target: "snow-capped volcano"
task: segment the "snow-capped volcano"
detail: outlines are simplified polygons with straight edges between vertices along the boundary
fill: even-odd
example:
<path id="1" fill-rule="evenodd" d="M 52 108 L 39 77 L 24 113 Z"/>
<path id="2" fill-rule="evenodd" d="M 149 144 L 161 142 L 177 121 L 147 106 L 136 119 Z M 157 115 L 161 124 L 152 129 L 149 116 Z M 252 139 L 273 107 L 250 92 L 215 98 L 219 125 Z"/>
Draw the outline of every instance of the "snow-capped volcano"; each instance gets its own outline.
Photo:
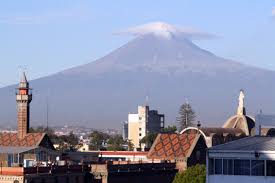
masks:
<path id="1" fill-rule="evenodd" d="M 133 27 L 125 29 L 125 30 L 119 32 L 119 34 L 128 34 L 136 36 L 141 36 L 148 35 L 152 34 L 159 37 L 160 38 L 168 39 L 172 39 L 174 37 L 178 38 L 197 39 L 206 39 L 216 37 L 215 35 L 204 32 L 191 27 L 181 27 L 173 25 L 163 22 L 152 22 L 154 23 L 150 23 Z"/>
<path id="2" fill-rule="evenodd" d="M 123 32 L 137 35 L 133 40 L 98 60 L 43 78 L 35 80 L 30 83 L 33 90 L 34 99 L 31 105 L 31 125 L 44 124 L 46 117 L 46 98 L 49 97 L 49 105 L 50 125 L 76 124 L 100 128 L 119 128 L 120 122 L 127 120 L 128 112 L 136 112 L 137 106 L 144 103 L 146 96 L 149 96 L 149 104 L 154 108 L 165 114 L 167 123 L 171 124 L 175 121 L 179 106 L 188 98 L 197 114 L 197 119 L 201 121 L 203 126 L 223 124 L 227 117 L 235 113 L 239 90 L 244 89 L 246 93 L 246 108 L 248 114 L 253 115 L 261 109 L 267 113 L 274 111 L 275 95 L 275 86 L 271 84 L 275 79 L 275 72 L 249 66 L 219 57 L 199 47 L 192 42 L 192 38 L 207 34 L 199 31 L 183 31 L 179 28 L 163 23 L 154 23 L 127 29 Z M 0 117 L 2 124 L 16 124 L 16 115 L 14 90 L 15 86 L 0 89 L 0 100 L 5 106 L 0 112 Z"/>

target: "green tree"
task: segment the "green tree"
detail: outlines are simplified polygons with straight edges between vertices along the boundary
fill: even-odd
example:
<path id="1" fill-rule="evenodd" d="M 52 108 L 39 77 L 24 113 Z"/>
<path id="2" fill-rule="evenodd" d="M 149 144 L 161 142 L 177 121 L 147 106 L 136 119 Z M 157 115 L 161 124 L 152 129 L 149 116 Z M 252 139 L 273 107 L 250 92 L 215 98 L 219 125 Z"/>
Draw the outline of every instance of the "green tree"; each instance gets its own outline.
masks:
<path id="1" fill-rule="evenodd" d="M 173 183 L 205 183 L 206 181 L 206 169 L 205 165 L 200 165 L 198 164 L 189 168 L 183 172 L 181 173 L 177 173 L 173 181 Z"/>
<path id="2" fill-rule="evenodd" d="M 47 128 L 43 126 L 39 126 L 35 128 L 31 127 L 30 126 L 29 132 L 32 133 L 47 133 L 48 136 L 52 136 L 56 134 L 55 133 L 53 129 L 51 128 Z"/>
<path id="3" fill-rule="evenodd" d="M 126 142 L 122 139 L 124 138 L 120 135 L 113 135 L 115 136 L 111 136 L 108 141 L 107 150 L 114 151 L 121 151 L 126 150 L 123 148 L 123 144 Z"/>
<path id="4" fill-rule="evenodd" d="M 179 126 L 179 131 L 181 131 L 186 128 L 194 125 L 194 122 L 196 117 L 195 113 L 192 108 L 190 104 L 187 102 L 183 104 L 180 107 L 177 119 L 177 122 Z"/>
<path id="5" fill-rule="evenodd" d="M 56 144 L 58 144 L 59 145 L 58 150 L 63 152 L 66 151 L 76 151 L 78 147 L 79 143 L 78 138 L 76 135 L 74 135 L 72 131 L 68 134 L 70 135 L 63 135 L 58 137 L 58 139 L 56 139 Z"/>
<path id="6" fill-rule="evenodd" d="M 149 148 L 152 146 L 158 134 L 159 133 L 149 133 L 139 141 L 141 142 L 139 143 L 143 143 L 146 144 L 146 147 Z"/>
<path id="7" fill-rule="evenodd" d="M 95 150 L 99 150 L 103 148 L 103 143 L 106 142 L 107 142 L 107 140 L 111 137 L 107 134 L 102 132 L 97 131 L 93 131 L 90 135 L 90 149 Z"/>
<path id="8" fill-rule="evenodd" d="M 163 127 L 162 132 L 167 133 L 175 133 L 177 131 L 177 127 L 175 126 L 169 126 L 164 128 Z"/>
<path id="9" fill-rule="evenodd" d="M 39 126 L 35 128 L 31 127 L 30 126 L 30 130 L 29 128 L 30 133 L 47 133 L 47 134 L 49 137 L 52 143 L 55 144 L 59 143 L 60 139 L 59 138 L 55 133 L 54 129 L 50 128 L 47 128 L 43 126 Z"/>
<path id="10" fill-rule="evenodd" d="M 31 133 L 47 133 L 50 139 L 53 144 L 57 144 L 58 145 L 57 150 L 62 152 L 67 151 L 74 151 L 76 150 L 79 143 L 78 141 L 78 137 L 75 135 L 74 135 L 72 131 L 67 135 L 57 136 L 52 128 L 48 128 L 41 126 L 39 126 L 35 128 L 31 127 L 30 130 Z"/>

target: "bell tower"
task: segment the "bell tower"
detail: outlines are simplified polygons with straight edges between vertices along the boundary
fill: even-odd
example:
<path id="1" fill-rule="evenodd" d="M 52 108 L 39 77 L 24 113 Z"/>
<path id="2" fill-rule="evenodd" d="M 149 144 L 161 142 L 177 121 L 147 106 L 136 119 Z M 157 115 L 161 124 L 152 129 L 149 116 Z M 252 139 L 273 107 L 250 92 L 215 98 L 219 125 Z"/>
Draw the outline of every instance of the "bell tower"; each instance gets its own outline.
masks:
<path id="1" fill-rule="evenodd" d="M 23 138 L 25 137 L 28 132 L 29 134 L 29 130 L 30 112 L 30 102 L 32 101 L 32 97 L 31 90 L 29 87 L 29 84 L 26 77 L 25 72 L 23 72 L 20 81 L 19 86 L 17 89 L 16 95 L 17 109 L 18 130 L 18 138 L 22 139 Z"/>

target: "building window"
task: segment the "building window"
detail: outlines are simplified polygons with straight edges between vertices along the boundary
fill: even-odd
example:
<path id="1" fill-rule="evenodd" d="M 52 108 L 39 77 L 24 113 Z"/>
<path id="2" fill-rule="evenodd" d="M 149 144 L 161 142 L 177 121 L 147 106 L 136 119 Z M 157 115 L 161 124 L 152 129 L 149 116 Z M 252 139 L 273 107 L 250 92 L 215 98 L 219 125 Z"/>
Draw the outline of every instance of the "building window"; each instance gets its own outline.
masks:
<path id="1" fill-rule="evenodd" d="M 262 160 L 252 160 L 251 163 L 251 175 L 256 176 L 264 176 L 264 161 Z"/>
<path id="2" fill-rule="evenodd" d="M 233 175 L 233 160 L 231 159 L 223 159 L 223 174 L 226 175 Z"/>
<path id="3" fill-rule="evenodd" d="M 139 132 L 139 136 L 142 136 L 141 132 L 140 134 Z"/>
<path id="4" fill-rule="evenodd" d="M 209 175 L 213 175 L 214 173 L 214 159 L 210 158 L 208 162 L 208 173 Z"/>
<path id="5" fill-rule="evenodd" d="M 250 175 L 250 160 L 234 160 L 234 175 Z"/>
<path id="6" fill-rule="evenodd" d="M 142 128 L 139 128 L 139 131 L 142 131 Z"/>
<path id="7" fill-rule="evenodd" d="M 215 159 L 215 174 L 222 174 L 222 159 Z"/>
<path id="8" fill-rule="evenodd" d="M 142 117 L 139 117 L 139 120 L 142 120 Z"/>
<path id="9" fill-rule="evenodd" d="M 266 161 L 267 164 L 266 165 L 267 176 L 275 176 L 275 161 Z"/>
<path id="10" fill-rule="evenodd" d="M 11 167 L 14 162 L 14 158 L 13 154 L 8 154 L 8 167 Z"/>

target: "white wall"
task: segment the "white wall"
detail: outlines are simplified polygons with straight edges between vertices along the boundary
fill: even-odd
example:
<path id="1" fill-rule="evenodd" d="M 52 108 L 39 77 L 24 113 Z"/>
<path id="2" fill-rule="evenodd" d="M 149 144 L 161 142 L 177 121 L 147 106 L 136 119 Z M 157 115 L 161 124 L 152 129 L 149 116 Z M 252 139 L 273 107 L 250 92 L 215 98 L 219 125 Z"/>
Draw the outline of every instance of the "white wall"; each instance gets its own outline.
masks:
<path id="1" fill-rule="evenodd" d="M 209 175 L 208 178 L 207 183 L 274 183 L 275 181 L 275 177 L 267 176 L 245 176 L 227 175 Z"/>
<path id="2" fill-rule="evenodd" d="M 135 122 L 135 123 L 139 122 L 139 118 L 138 114 L 128 114 L 128 123 L 130 123 Z"/>

